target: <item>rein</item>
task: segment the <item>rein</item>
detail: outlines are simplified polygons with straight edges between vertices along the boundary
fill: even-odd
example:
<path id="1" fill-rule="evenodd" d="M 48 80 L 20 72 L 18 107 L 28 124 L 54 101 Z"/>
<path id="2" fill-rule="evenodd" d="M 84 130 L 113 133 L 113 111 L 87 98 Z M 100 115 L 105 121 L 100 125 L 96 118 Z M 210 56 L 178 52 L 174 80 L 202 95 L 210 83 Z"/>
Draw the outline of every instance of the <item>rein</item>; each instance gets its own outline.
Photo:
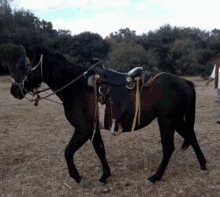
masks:
<path id="1" fill-rule="evenodd" d="M 27 99 L 31 102 L 35 101 L 34 105 L 37 106 L 38 106 L 38 102 L 43 99 L 48 100 L 47 98 L 61 91 L 70 85 L 75 82 L 79 79 L 84 76 L 85 78 L 86 76 L 86 74 L 92 69 L 99 64 L 103 62 L 100 59 L 94 58 L 94 60 L 98 60 L 100 61 L 90 67 L 89 69 L 76 78 L 65 85 L 59 89 L 48 95 L 43 97 L 40 96 L 39 93 L 49 90 L 51 88 L 49 88 L 39 91 L 34 92 L 33 95 L 34 97 L 36 94 L 37 98 L 33 99 Z M 35 69 L 40 65 L 38 65 L 33 68 Z M 62 104 L 55 101 L 52 102 L 54 102 L 60 104 Z M 42 65 L 42 61 L 41 60 L 41 65 Z M 42 70 L 42 66 L 41 67 L 41 72 Z M 49 100 L 51 101 L 53 100 Z"/>

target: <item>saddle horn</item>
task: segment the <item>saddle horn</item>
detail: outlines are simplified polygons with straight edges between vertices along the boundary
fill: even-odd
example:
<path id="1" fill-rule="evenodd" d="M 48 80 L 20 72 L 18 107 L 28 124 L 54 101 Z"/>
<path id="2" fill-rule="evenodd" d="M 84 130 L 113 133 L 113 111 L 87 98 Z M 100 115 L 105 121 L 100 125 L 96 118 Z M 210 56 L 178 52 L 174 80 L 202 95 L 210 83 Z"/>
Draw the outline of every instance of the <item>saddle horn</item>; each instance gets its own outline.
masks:
<path id="1" fill-rule="evenodd" d="M 102 60 L 98 58 L 93 58 L 93 60 L 99 61 L 99 65 L 94 68 L 95 73 L 99 74 L 103 77 L 105 77 L 107 75 L 105 66 L 104 65 Z"/>

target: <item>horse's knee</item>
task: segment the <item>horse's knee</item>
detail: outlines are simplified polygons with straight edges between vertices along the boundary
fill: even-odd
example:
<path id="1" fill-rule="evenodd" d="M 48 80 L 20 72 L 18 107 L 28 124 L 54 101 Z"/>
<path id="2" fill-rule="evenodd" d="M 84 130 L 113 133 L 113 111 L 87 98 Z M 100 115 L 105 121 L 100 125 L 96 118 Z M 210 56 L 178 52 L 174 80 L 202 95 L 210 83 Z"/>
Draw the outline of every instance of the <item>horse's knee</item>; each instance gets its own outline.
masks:
<path id="1" fill-rule="evenodd" d="M 73 156 L 74 153 L 71 147 L 67 146 L 64 152 L 65 156 L 66 160 L 67 159 Z"/>

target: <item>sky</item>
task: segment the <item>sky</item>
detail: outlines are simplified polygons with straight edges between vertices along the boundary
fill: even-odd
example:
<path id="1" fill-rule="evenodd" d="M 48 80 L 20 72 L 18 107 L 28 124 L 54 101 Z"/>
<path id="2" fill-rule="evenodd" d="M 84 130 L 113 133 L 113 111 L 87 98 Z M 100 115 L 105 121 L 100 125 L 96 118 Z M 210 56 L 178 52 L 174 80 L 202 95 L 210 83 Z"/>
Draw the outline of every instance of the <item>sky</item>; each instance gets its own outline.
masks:
<path id="1" fill-rule="evenodd" d="M 215 28 L 220 29 L 219 14 L 220 1 L 216 0 L 203 1 L 193 0 L 186 0 L 182 1 L 176 0 L 34 0 L 14 0 L 11 7 L 19 9 L 21 8 L 28 9 L 41 19 L 52 22 L 54 29 L 64 29 L 72 31 L 72 35 L 76 35 L 86 31 L 100 34 L 104 38 L 112 32 L 115 32 L 122 28 L 128 28 L 131 30 L 135 30 L 137 35 L 138 35 L 159 29 L 162 25 L 169 24 L 173 27 L 175 26 L 180 27 L 194 27 L 210 31 Z"/>

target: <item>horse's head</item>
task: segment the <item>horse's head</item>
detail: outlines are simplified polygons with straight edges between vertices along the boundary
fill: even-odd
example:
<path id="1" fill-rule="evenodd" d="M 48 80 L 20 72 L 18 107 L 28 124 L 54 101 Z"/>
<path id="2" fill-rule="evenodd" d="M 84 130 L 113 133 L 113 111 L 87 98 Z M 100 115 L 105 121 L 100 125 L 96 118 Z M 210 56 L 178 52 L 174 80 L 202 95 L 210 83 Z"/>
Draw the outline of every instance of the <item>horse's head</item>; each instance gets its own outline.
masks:
<path id="1" fill-rule="evenodd" d="M 15 98 L 22 99 L 25 97 L 26 93 L 31 92 L 32 92 L 41 85 L 42 79 L 42 58 L 41 58 L 39 63 L 34 67 L 33 68 L 29 59 L 26 55 L 26 54 L 21 57 L 16 66 L 14 73 L 11 73 L 12 80 L 11 93 Z"/>
<path id="2" fill-rule="evenodd" d="M 11 91 L 10 91 L 12 95 L 16 98 L 20 99 L 24 98 L 24 97 L 27 92 L 27 90 L 24 85 L 26 79 L 31 68 L 30 62 L 28 58 L 27 59 L 26 54 L 23 54 L 21 57 L 13 70 L 13 72 L 11 72 L 12 82 Z"/>

